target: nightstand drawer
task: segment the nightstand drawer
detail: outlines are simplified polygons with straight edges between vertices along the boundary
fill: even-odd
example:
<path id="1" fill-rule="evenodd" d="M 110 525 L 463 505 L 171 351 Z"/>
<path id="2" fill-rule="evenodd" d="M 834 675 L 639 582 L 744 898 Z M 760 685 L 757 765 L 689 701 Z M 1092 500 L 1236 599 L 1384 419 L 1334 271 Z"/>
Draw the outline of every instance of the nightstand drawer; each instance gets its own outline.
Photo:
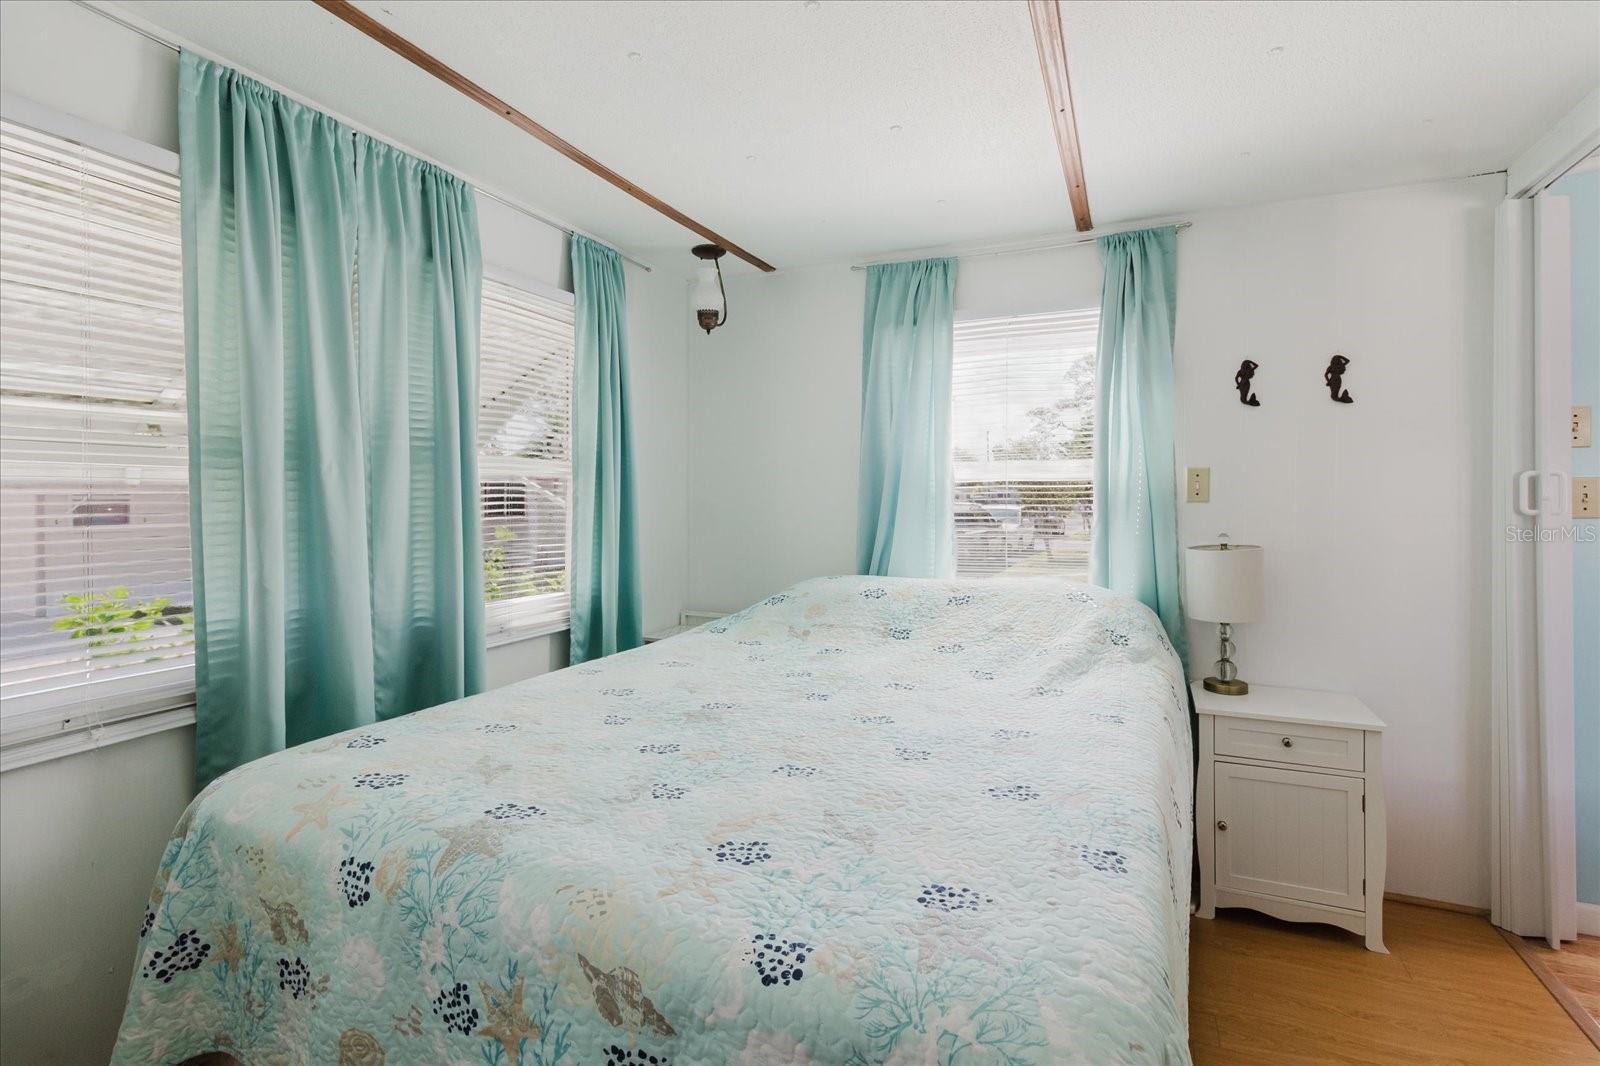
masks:
<path id="1" fill-rule="evenodd" d="M 1301 724 L 1292 724 L 1242 718 L 1219 718 L 1215 726 L 1215 749 L 1216 754 L 1331 769 L 1358 771 L 1365 769 L 1364 732 L 1360 730 Z"/>

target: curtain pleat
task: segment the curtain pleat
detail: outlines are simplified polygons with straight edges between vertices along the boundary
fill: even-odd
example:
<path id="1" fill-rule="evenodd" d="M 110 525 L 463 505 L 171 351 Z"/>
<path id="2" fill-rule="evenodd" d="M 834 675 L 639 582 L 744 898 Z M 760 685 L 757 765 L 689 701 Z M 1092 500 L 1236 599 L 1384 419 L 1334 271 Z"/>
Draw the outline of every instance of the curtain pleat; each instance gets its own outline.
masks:
<path id="1" fill-rule="evenodd" d="M 1095 509 L 1091 549 L 1092 582 L 1134 596 L 1157 612 L 1176 650 L 1186 660 L 1186 640 L 1180 598 L 1174 445 L 1174 387 L 1173 350 L 1176 304 L 1176 228 L 1166 227 L 1108 235 L 1097 240 L 1104 269 L 1097 357 L 1095 473 Z"/>
<path id="2" fill-rule="evenodd" d="M 482 691 L 485 649 L 481 535 L 476 462 L 477 370 L 481 301 L 481 257 L 473 193 L 460 179 L 381 143 L 358 136 L 358 296 L 359 360 L 363 385 L 362 427 L 368 445 L 369 537 L 372 567 L 371 607 L 376 679 L 375 712 L 380 720 Z"/>
<path id="3" fill-rule="evenodd" d="M 570 251 L 575 297 L 575 354 L 571 424 L 574 489 L 570 567 L 571 575 L 570 661 L 575 664 L 639 646 L 642 642 L 642 616 L 628 379 L 625 281 L 621 259 L 614 250 L 579 235 L 572 236 Z"/>
<path id="4" fill-rule="evenodd" d="M 475 379 L 479 274 L 476 223 L 469 192 L 456 180 L 397 154 L 225 67 L 186 53 L 181 57 L 179 110 L 193 563 L 196 600 L 197 780 L 201 786 L 232 767 L 278 749 L 477 690 L 482 676 L 481 580 L 465 576 L 478 559 L 476 508 L 463 502 L 475 489 Z M 359 348 L 356 302 L 358 245 L 363 267 Z"/>
<path id="5" fill-rule="evenodd" d="M 862 400 L 858 505 L 858 567 L 862 574 L 925 577 L 950 576 L 954 571 L 953 465 L 950 432 L 956 260 L 945 258 L 876 265 L 868 269 L 864 322 Z"/>

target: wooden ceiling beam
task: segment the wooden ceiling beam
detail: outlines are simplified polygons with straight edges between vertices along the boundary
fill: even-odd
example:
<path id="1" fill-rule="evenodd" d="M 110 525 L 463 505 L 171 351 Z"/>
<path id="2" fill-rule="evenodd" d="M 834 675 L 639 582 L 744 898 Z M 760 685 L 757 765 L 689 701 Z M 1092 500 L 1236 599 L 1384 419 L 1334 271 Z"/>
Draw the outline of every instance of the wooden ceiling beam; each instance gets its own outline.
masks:
<path id="1" fill-rule="evenodd" d="M 312 0 L 320 7 L 452 88 L 509 122 L 593 174 L 685 228 L 763 271 L 773 272 L 774 266 L 635 184 L 542 125 L 507 102 L 452 68 L 346 0 Z"/>
<path id="2" fill-rule="evenodd" d="M 1083 232 L 1092 230 L 1092 223 L 1070 87 L 1059 0 L 1029 0 L 1029 10 L 1054 131 L 1077 230 Z"/>

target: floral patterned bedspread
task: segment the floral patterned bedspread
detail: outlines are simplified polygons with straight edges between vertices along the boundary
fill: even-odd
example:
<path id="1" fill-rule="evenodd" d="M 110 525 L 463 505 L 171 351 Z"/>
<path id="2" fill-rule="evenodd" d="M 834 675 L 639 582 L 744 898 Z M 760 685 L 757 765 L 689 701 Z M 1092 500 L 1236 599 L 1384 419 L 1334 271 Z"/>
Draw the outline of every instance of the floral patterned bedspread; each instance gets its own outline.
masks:
<path id="1" fill-rule="evenodd" d="M 208 1050 L 226 1050 L 250 1066 L 286 1063 L 378 1064 L 1185 1063 L 1192 764 L 1182 669 L 1152 612 L 1125 597 L 1053 580 L 965 582 L 856 578 L 809 580 L 737 614 L 661 643 L 263 758 L 216 781 L 187 810 L 160 862 L 114 1062 L 171 1063 Z"/>

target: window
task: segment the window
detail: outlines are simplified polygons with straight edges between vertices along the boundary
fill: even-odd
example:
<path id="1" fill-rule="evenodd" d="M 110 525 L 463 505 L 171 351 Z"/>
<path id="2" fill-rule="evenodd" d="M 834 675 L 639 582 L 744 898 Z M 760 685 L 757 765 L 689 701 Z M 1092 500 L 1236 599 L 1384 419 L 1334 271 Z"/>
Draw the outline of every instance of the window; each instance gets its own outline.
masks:
<path id="1" fill-rule="evenodd" d="M 81 719 L 84 723 L 189 702 L 193 687 L 193 625 L 188 512 L 179 196 L 176 175 L 9 122 L 0 122 L 0 497 L 0 731 L 10 735 Z"/>
<path id="2" fill-rule="evenodd" d="M 115 154 L 0 119 L 0 477 L 0 735 L 10 744 L 193 702 L 193 631 L 179 193 L 176 156 L 145 149 Z M 561 629 L 568 619 L 567 569 L 571 481 L 569 425 L 575 323 L 570 295 L 541 295 L 488 278 L 483 284 L 479 437 L 483 574 L 491 634 Z"/>
<path id="3" fill-rule="evenodd" d="M 490 635 L 530 627 L 551 630 L 566 626 L 569 610 L 567 570 L 571 484 L 570 413 L 575 320 L 571 301 L 548 297 L 487 278 L 484 282 L 480 365 L 479 470 L 483 533 L 483 570 Z"/>
<path id="4" fill-rule="evenodd" d="M 952 408 L 957 574 L 964 577 L 1049 574 L 1087 582 L 1089 542 L 1093 516 L 1094 388 L 1098 309 L 1082 311 L 963 321 L 955 324 Z"/>

